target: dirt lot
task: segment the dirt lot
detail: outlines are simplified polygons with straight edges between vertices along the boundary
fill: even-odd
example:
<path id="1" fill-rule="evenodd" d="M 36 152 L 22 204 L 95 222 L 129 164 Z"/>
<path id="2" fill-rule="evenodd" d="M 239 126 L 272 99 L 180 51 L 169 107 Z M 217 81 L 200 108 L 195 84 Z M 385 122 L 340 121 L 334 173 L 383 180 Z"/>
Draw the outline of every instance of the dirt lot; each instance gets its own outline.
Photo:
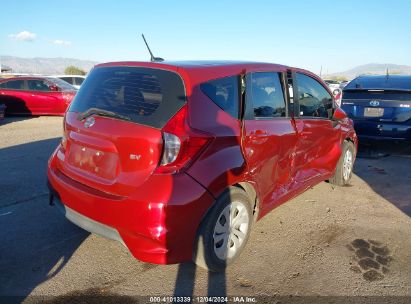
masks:
<path id="1" fill-rule="evenodd" d="M 392 145 L 376 149 L 365 145 L 355 166 L 355 174 L 349 187 L 335 188 L 324 182 L 295 199 L 279 207 L 255 225 L 247 248 L 238 262 L 221 274 L 209 273 L 190 264 L 161 266 L 141 263 L 133 258 L 127 250 L 118 243 L 87 233 L 71 224 L 54 208 L 48 206 L 45 172 L 48 157 L 58 142 L 62 126 L 62 118 L 43 117 L 39 118 L 8 118 L 0 126 L 0 296 L 21 296 L 4 298 L 4 301 L 40 301 L 66 303 L 78 295 L 171 296 L 175 295 L 218 296 L 228 295 L 231 301 L 236 300 L 231 296 L 257 296 L 256 302 L 284 302 L 297 301 L 319 303 L 323 296 L 334 296 L 343 303 L 371 299 L 373 303 L 411 303 L 411 189 L 411 148 L 406 146 Z M 382 298 L 381 296 L 404 296 L 407 298 Z M 143 302 L 149 302 L 149 298 L 133 298 Z M 129 297 L 122 297 L 122 301 L 129 301 Z M 53 298 L 49 295 L 66 297 Z"/>

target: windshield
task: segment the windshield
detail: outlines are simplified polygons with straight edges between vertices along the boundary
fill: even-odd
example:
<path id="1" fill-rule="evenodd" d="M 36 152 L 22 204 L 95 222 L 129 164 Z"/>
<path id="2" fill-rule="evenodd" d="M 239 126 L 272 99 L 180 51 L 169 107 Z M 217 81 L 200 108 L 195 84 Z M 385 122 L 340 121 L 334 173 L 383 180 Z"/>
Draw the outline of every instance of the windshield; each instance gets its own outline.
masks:
<path id="1" fill-rule="evenodd" d="M 165 124 L 185 103 L 186 99 L 184 86 L 182 80 L 178 74 L 169 71 L 138 67 L 102 67 L 94 69 L 86 79 L 71 105 L 68 111 L 80 113 L 82 118 L 86 112 L 93 108 L 96 115 L 99 115 L 99 111 L 103 113 L 111 112 L 119 117 L 127 117 L 133 122 L 158 128 L 162 128 Z"/>
<path id="2" fill-rule="evenodd" d="M 62 80 L 58 78 L 48 78 L 49 81 L 54 83 L 55 84 L 63 91 L 71 90 L 75 90 L 77 89 L 65 81 Z"/>

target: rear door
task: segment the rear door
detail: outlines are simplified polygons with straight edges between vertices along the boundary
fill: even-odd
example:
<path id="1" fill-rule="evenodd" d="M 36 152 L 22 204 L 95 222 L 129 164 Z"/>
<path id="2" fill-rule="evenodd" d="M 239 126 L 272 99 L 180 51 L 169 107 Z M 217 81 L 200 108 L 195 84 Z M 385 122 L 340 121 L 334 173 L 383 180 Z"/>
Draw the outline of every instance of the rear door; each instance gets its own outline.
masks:
<path id="1" fill-rule="evenodd" d="M 244 153 L 252 179 L 256 182 L 263 209 L 269 209 L 279 198 L 285 194 L 290 184 L 293 164 L 293 156 L 297 140 L 297 135 L 293 123 L 286 105 L 286 82 L 283 74 L 276 72 L 256 72 L 247 74 L 246 79 L 246 96 L 245 111 L 243 125 L 243 149 Z"/>
<path id="2" fill-rule="evenodd" d="M 30 95 L 26 88 L 26 81 L 23 79 L 13 79 L 15 80 L 10 80 L 2 83 L 0 86 L 1 93 L 0 94 L 0 103 L 6 104 L 6 113 L 11 114 L 30 114 L 31 110 L 28 105 L 30 99 Z"/>
<path id="3" fill-rule="evenodd" d="M 179 75 L 170 71 L 136 67 L 98 67 L 93 70 L 84 86 L 77 94 L 66 113 L 65 136 L 62 143 L 65 148 L 58 156 L 59 160 L 59 170 L 65 175 L 83 184 L 112 195 L 127 196 L 137 187 L 143 183 L 152 174 L 159 163 L 162 152 L 163 139 L 161 129 L 183 106 L 186 101 L 184 85 Z"/>
<path id="4" fill-rule="evenodd" d="M 296 107 L 300 110 L 296 113 L 295 122 L 298 135 L 298 140 L 293 177 L 295 183 L 295 187 L 304 187 L 313 179 L 328 176 L 333 173 L 341 153 L 340 140 L 340 126 L 331 120 L 333 113 L 333 97 L 323 85 L 316 79 L 306 74 L 298 72 L 294 74 L 294 79 Z"/>

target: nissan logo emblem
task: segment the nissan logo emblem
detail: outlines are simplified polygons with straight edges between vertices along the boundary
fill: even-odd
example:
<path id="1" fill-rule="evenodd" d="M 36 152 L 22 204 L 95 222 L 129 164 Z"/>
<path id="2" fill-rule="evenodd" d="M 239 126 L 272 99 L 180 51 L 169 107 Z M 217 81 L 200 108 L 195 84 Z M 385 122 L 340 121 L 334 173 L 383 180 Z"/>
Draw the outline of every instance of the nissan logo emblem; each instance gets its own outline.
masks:
<path id="1" fill-rule="evenodd" d="M 94 117 L 88 117 L 84 123 L 84 127 L 87 128 L 88 128 L 94 125 L 95 124 L 95 120 Z"/>
<path id="2" fill-rule="evenodd" d="M 379 105 L 379 101 L 375 100 L 371 100 L 373 101 L 370 101 L 370 105 L 373 106 L 378 106 Z"/>

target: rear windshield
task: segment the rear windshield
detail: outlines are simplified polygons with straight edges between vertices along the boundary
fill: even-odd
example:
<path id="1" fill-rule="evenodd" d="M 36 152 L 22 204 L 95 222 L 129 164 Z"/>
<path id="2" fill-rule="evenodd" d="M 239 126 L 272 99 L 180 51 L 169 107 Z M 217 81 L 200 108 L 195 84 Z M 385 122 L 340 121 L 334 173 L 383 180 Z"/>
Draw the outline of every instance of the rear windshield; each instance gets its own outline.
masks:
<path id="1" fill-rule="evenodd" d="M 360 90 L 343 90 L 343 100 L 353 99 L 360 100 L 365 100 L 367 101 L 371 99 L 385 100 L 400 101 L 411 101 L 411 92 L 401 91 L 392 91 L 386 90 L 379 92 L 364 90 Z"/>
<path id="2" fill-rule="evenodd" d="M 381 75 L 377 76 L 361 76 L 351 81 L 345 88 L 346 90 L 353 89 L 369 89 L 400 90 L 411 90 L 411 76 L 399 75 L 389 75 L 388 77 L 385 75 Z"/>
<path id="3" fill-rule="evenodd" d="M 157 128 L 162 128 L 173 115 L 185 104 L 186 100 L 184 85 L 178 74 L 169 71 L 138 67 L 100 67 L 93 70 L 84 82 L 71 105 L 68 111 L 82 113 L 91 108 L 95 108 L 116 113 L 117 114 L 129 117 L 131 121 L 137 123 Z"/>
<path id="4" fill-rule="evenodd" d="M 60 79 L 72 85 L 73 85 L 73 78 L 71 77 L 59 77 L 59 79 Z"/>

